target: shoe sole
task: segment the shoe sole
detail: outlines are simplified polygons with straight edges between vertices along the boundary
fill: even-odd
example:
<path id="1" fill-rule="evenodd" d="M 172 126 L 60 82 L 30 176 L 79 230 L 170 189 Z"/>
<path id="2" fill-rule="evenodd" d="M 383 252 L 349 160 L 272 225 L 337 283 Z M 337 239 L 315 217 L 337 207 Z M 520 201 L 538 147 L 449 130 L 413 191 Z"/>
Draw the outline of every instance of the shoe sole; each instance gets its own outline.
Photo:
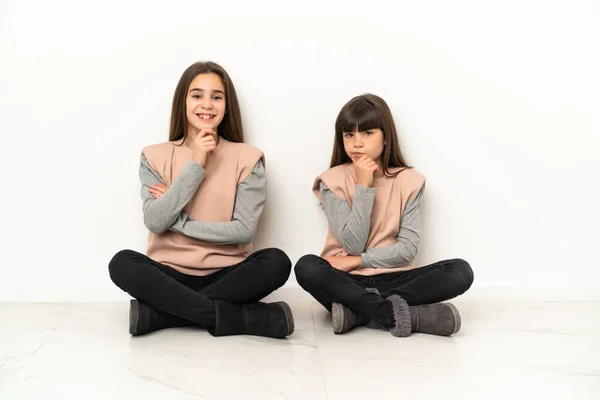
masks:
<path id="1" fill-rule="evenodd" d="M 338 303 L 332 303 L 332 319 L 333 331 L 335 334 L 339 334 L 343 333 L 344 322 L 344 308 L 342 304 Z"/>
<path id="2" fill-rule="evenodd" d="M 137 335 L 137 324 L 139 317 L 139 304 L 137 300 L 130 300 L 129 321 L 129 333 L 132 335 Z"/>
<path id="3" fill-rule="evenodd" d="M 276 304 L 278 304 L 282 307 L 285 316 L 288 329 L 286 333 L 286 336 L 290 336 L 294 331 L 295 327 L 294 318 L 291 309 L 287 303 L 283 302 L 279 302 Z"/>
<path id="4" fill-rule="evenodd" d="M 455 323 L 453 332 L 449 335 L 453 335 L 460 331 L 461 325 L 461 318 L 457 308 L 451 303 L 446 303 L 445 305 L 449 307 L 453 314 Z"/>

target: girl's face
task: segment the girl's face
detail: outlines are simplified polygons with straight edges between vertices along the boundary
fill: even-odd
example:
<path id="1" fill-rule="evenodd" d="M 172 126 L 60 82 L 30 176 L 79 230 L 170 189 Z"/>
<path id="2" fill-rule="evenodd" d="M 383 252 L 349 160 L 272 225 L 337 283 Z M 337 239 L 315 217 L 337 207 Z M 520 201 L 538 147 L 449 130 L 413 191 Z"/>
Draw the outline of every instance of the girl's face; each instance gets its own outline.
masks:
<path id="1" fill-rule="evenodd" d="M 384 136 L 381 129 L 374 129 L 361 132 L 356 131 L 352 132 L 343 132 L 343 138 L 344 148 L 346 153 L 354 162 L 364 155 L 366 155 L 378 164 L 381 164 L 381 156 L 383 152 L 384 144 Z"/>
<path id="2" fill-rule="evenodd" d="M 209 128 L 217 132 L 217 128 L 224 116 L 226 111 L 226 103 L 224 86 L 222 80 L 217 74 L 212 73 L 198 74 L 190 84 L 186 98 L 186 115 L 188 122 L 188 133 L 194 136 L 202 130 Z"/>

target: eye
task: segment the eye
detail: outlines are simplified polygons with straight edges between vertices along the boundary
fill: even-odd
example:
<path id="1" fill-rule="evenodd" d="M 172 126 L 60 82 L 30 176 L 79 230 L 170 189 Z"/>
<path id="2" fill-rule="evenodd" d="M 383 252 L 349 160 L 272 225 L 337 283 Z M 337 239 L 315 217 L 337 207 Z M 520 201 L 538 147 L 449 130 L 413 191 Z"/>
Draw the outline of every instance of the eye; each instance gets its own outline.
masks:
<path id="1" fill-rule="evenodd" d="M 195 99 L 200 99 L 200 95 L 198 94 L 193 94 L 191 97 Z"/>
<path id="2" fill-rule="evenodd" d="M 373 131 L 365 131 L 364 134 L 366 136 L 372 135 L 373 133 Z"/>
<path id="3" fill-rule="evenodd" d="M 214 98 L 212 99 L 217 100 L 222 100 L 223 98 L 222 96 L 218 95 L 212 97 Z"/>
<path id="4" fill-rule="evenodd" d="M 345 133 L 344 136 L 345 138 L 349 138 L 353 137 L 353 133 Z"/>

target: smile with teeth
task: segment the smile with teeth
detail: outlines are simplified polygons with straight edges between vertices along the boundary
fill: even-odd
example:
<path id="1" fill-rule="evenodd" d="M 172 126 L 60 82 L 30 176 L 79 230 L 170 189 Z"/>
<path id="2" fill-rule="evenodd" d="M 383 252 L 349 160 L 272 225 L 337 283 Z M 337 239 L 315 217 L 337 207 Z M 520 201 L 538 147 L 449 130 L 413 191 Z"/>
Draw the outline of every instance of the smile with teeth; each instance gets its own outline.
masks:
<path id="1" fill-rule="evenodd" d="M 216 115 L 208 114 L 201 113 L 196 115 L 202 120 L 210 120 L 214 118 L 215 116 Z"/>

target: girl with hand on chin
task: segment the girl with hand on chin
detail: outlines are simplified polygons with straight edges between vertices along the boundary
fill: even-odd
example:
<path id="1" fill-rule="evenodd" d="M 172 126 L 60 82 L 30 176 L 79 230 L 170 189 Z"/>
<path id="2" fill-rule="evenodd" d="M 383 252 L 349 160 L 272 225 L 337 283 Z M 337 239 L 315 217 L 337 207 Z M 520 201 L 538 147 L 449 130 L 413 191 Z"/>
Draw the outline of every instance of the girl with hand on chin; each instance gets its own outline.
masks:
<path id="1" fill-rule="evenodd" d="M 461 325 L 460 314 L 454 305 L 442 302 L 464 293 L 473 283 L 473 272 L 469 264 L 461 259 L 450 259 L 417 268 L 413 262 L 417 255 L 420 237 L 420 205 L 425 186 L 425 177 L 406 164 L 400 149 L 396 129 L 390 109 L 384 100 L 370 93 L 353 98 L 342 108 L 335 122 L 335 139 L 330 168 L 315 180 L 313 191 L 320 200 L 329 224 L 327 239 L 321 256 L 306 255 L 296 263 L 295 272 L 298 284 L 331 312 L 334 332 L 340 334 L 360 325 L 386 330 L 395 336 L 405 337 L 415 332 L 449 336 L 458 332 Z"/>
<path id="2" fill-rule="evenodd" d="M 199 62 L 192 65 L 183 73 L 175 91 L 171 115 L 169 141 L 145 147 L 142 151 L 139 170 L 144 222 L 150 232 L 146 254 L 125 250 L 118 252 L 109 263 L 110 277 L 117 286 L 135 298 L 130 304 L 129 330 L 132 335 L 139 335 L 166 328 L 185 326 L 195 326 L 207 329 L 213 336 L 244 334 L 280 338 L 290 335 L 294 329 L 294 320 L 289 306 L 283 302 L 267 304 L 259 301 L 288 281 L 292 263 L 283 251 L 273 248 L 252 252 L 252 241 L 265 202 L 266 184 L 263 153 L 258 149 L 244 143 L 242 123 L 236 92 L 230 77 L 222 67 L 212 62 Z"/>

